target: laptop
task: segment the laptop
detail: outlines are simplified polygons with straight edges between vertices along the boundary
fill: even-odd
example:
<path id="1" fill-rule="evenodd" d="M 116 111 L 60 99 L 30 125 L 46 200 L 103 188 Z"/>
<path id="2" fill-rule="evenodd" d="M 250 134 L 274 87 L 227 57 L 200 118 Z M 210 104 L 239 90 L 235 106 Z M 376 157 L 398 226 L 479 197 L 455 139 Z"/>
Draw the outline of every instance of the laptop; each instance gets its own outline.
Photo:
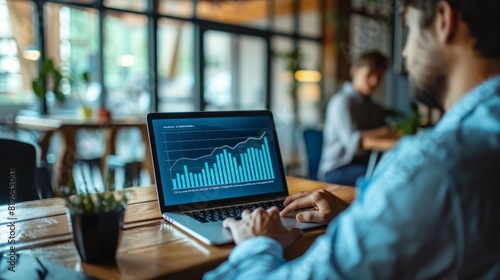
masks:
<path id="1" fill-rule="evenodd" d="M 224 111 L 220 112 L 153 113 L 147 114 L 147 124 L 155 175 L 159 207 L 163 218 L 172 223 L 206 244 L 225 244 L 233 241 L 230 231 L 222 226 L 223 220 L 228 217 L 240 218 L 241 212 L 246 209 L 252 210 L 260 207 L 267 209 L 273 206 L 283 207 L 283 200 L 289 195 L 272 113 L 268 111 Z M 304 229 L 322 226 L 315 223 L 298 223 L 295 218 L 296 212 L 282 218 L 283 225 L 287 228 L 299 228 Z"/>

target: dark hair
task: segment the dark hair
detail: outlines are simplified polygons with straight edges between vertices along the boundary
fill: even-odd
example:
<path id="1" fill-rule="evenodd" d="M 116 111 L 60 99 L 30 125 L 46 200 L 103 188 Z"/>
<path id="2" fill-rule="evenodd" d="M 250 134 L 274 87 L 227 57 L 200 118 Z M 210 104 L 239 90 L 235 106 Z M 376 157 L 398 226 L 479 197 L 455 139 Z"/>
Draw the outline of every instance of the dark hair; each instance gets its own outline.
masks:
<path id="1" fill-rule="evenodd" d="M 387 57 L 380 52 L 378 51 L 370 51 L 362 54 L 358 57 L 354 64 L 355 68 L 356 67 L 368 66 L 370 70 L 380 70 L 384 71 L 387 69 L 389 61 Z"/>
<path id="2" fill-rule="evenodd" d="M 498 27 L 500 27 L 500 0 L 483 0 L 479 1 L 469 0 L 446 0 L 453 8 L 460 13 L 462 18 L 469 28 L 472 36 L 476 39 L 475 50 L 485 58 L 491 58 L 500 59 L 500 37 L 498 34 Z M 443 0 L 403 0 L 403 5 L 407 5 L 415 8 L 422 12 L 421 26 L 426 29 L 432 22 L 435 16 L 437 3 Z"/>

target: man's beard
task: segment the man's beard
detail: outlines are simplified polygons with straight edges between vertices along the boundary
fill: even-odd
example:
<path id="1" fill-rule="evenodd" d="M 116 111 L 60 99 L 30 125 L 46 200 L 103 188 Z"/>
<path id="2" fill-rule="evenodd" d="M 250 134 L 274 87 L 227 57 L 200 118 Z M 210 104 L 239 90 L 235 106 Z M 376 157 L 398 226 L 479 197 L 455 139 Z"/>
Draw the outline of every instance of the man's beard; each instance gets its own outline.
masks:
<path id="1" fill-rule="evenodd" d="M 444 112 L 444 108 L 442 99 L 441 96 L 443 95 L 437 92 L 433 92 L 429 90 L 425 90 L 420 87 L 416 85 L 412 78 L 410 76 L 410 91 L 415 101 L 417 102 L 425 105 L 431 109 L 437 109 L 442 112 Z"/>
<path id="2" fill-rule="evenodd" d="M 444 112 L 444 98 L 445 96 L 447 76 L 449 65 L 446 55 L 439 51 L 430 37 L 429 34 L 423 34 L 424 39 L 420 39 L 414 55 L 414 61 L 413 65 L 410 65 L 408 70 L 410 74 L 409 80 L 410 82 L 410 90 L 415 100 L 433 109 L 438 109 L 442 112 Z"/>

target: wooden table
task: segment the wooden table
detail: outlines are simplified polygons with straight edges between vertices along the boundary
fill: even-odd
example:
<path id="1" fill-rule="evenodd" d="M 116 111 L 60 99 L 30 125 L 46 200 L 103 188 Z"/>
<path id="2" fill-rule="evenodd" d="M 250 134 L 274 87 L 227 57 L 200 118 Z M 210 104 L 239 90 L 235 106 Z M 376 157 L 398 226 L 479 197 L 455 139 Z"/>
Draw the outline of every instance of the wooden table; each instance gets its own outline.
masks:
<path id="1" fill-rule="evenodd" d="M 205 245 L 171 224 L 164 221 L 160 216 L 155 187 L 133 188 L 135 195 L 131 200 L 125 214 L 125 228 L 122 234 L 122 240 L 118 250 L 116 264 L 110 265 L 93 265 L 79 262 L 70 236 L 63 198 L 55 198 L 16 204 L 16 247 L 18 253 L 28 253 L 40 258 L 58 263 L 96 277 L 106 279 L 143 279 L 158 278 L 162 277 L 172 279 L 193 279 L 200 278 L 203 273 L 214 268 L 226 259 L 234 245 L 214 246 Z M 291 177 L 287 177 L 290 194 L 305 190 L 313 191 L 327 187 L 335 186 L 335 195 L 350 203 L 354 198 L 355 189 L 351 187 L 337 186 Z M 323 233 L 325 229 L 316 229 L 308 232 L 285 251 L 285 255 L 289 260 L 302 254 L 319 234 Z M 8 247 L 7 211 L 1 211 L 0 246 L 4 252 Z"/>
<path id="2" fill-rule="evenodd" d="M 154 183 L 154 177 L 150 150 L 147 130 L 145 118 L 126 118 L 113 120 L 106 122 L 101 122 L 95 119 L 87 120 L 71 116 L 22 116 L 17 116 L 15 120 L 17 127 L 27 129 L 41 131 L 42 133 L 38 141 L 42 152 L 42 159 L 46 159 L 47 153 L 51 138 L 54 132 L 59 132 L 61 141 L 55 164 L 53 169 L 52 184 L 56 189 L 62 185 L 67 185 L 69 181 L 69 175 L 73 168 L 77 154 L 75 137 L 77 129 L 104 129 L 104 134 L 106 147 L 104 155 L 101 159 L 101 169 L 104 175 L 105 161 L 105 156 L 111 154 L 115 154 L 115 139 L 118 130 L 122 128 L 139 128 L 146 148 L 144 162 L 144 166 L 149 172 L 151 180 Z"/>
<path id="3" fill-rule="evenodd" d="M 402 135 L 395 133 L 390 133 L 383 136 L 375 137 L 371 136 L 367 137 L 363 137 L 361 141 L 362 149 L 370 151 L 370 156 L 368 164 L 367 171 L 365 177 L 370 178 L 375 168 L 383 153 L 384 152 L 390 149 L 397 144 Z"/>
<path id="4" fill-rule="evenodd" d="M 363 137 L 362 141 L 362 145 L 363 149 L 368 150 L 382 151 L 386 151 L 390 149 L 394 146 L 395 146 L 401 137 L 400 135 L 386 135 L 388 136 L 380 137 Z"/>

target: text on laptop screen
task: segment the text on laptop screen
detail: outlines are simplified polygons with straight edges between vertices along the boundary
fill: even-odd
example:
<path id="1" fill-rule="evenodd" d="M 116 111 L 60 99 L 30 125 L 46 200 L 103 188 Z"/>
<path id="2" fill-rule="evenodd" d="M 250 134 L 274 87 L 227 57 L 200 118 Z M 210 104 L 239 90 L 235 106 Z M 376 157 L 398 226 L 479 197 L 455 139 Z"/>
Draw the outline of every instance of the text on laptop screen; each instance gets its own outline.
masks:
<path id="1" fill-rule="evenodd" d="M 237 117 L 185 118 L 152 120 L 165 205 L 169 206 L 190 203 L 280 192 L 284 190 L 273 134 L 269 117 L 265 116 Z"/>

